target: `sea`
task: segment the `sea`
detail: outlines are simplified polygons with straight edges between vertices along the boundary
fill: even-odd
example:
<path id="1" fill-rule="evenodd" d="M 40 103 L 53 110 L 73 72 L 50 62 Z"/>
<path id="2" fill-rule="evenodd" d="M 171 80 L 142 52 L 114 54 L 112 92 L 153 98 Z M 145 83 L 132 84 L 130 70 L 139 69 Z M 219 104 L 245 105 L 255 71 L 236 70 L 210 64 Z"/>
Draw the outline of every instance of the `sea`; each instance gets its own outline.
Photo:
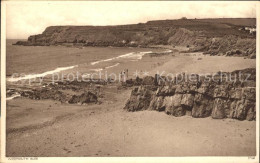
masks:
<path id="1" fill-rule="evenodd" d="M 22 80 L 26 80 L 34 78 L 42 78 L 51 75 L 55 73 L 64 72 L 71 72 L 90 73 L 103 71 L 114 68 L 118 66 L 123 65 L 130 62 L 137 62 L 141 60 L 147 54 L 158 52 L 169 52 L 169 50 L 161 49 L 150 48 L 116 47 L 76 47 L 54 46 L 26 46 L 12 45 L 19 40 L 7 40 L 6 57 L 6 71 L 7 83 L 17 82 Z"/>

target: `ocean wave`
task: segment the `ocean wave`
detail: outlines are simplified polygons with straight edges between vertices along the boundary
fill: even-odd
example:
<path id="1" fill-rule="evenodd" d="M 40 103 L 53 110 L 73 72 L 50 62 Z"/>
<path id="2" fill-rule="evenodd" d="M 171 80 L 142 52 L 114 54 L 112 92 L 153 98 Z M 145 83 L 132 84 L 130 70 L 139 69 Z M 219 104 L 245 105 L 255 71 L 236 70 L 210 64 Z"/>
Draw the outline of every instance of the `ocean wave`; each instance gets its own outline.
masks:
<path id="1" fill-rule="evenodd" d="M 78 67 L 78 65 L 74 65 L 76 66 L 62 67 L 56 68 L 55 70 L 49 71 L 39 74 L 31 74 L 20 77 L 14 78 L 13 77 L 7 78 L 7 81 L 12 82 L 16 82 L 22 80 L 26 80 L 34 78 L 45 77 L 43 76 L 54 74 L 52 73 L 57 73 L 63 71 L 75 68 L 76 67 Z"/>
<path id="2" fill-rule="evenodd" d="M 110 59 L 101 60 L 93 62 L 91 62 L 91 65 L 93 65 L 103 62 L 111 61 L 116 59 L 125 58 L 130 59 L 134 60 L 132 59 L 138 60 L 142 59 L 143 55 L 148 54 L 153 52 L 151 51 L 147 51 L 149 52 L 133 52 L 121 55 L 117 57 L 109 58 Z"/>
<path id="3" fill-rule="evenodd" d="M 105 69 L 107 69 L 118 66 L 120 63 L 116 63 L 116 64 L 109 66 L 105 67 Z"/>
<path id="4" fill-rule="evenodd" d="M 165 51 L 161 52 L 163 53 L 170 53 L 174 51 L 171 50 L 167 50 Z"/>
<path id="5" fill-rule="evenodd" d="M 96 69 L 90 69 L 90 71 L 93 71 L 98 72 L 104 70 L 102 68 L 98 68 Z"/>
<path id="6" fill-rule="evenodd" d="M 20 96 L 20 94 L 15 94 L 9 97 L 6 97 L 6 101 L 11 100 L 15 98 Z"/>

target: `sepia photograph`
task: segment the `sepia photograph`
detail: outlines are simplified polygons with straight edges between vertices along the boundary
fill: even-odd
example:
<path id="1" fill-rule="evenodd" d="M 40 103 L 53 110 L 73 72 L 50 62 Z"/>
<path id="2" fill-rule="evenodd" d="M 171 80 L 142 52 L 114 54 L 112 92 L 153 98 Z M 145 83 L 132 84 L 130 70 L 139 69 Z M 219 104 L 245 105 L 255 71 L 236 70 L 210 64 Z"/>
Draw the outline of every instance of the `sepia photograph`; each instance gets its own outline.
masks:
<path id="1" fill-rule="evenodd" d="M 248 162 L 259 163 L 259 157 L 259 37 L 258 30 L 259 14 L 257 10 L 260 6 L 258 1 L 203 1 L 199 2 L 191 1 L 34 1 L 1 1 L 1 162 L 41 160 L 48 157 L 93 159 L 104 158 L 123 158 L 148 157 L 165 159 L 184 158 L 190 159 L 203 157 L 212 158 L 227 158 L 226 162 L 235 162 L 236 158 Z"/>

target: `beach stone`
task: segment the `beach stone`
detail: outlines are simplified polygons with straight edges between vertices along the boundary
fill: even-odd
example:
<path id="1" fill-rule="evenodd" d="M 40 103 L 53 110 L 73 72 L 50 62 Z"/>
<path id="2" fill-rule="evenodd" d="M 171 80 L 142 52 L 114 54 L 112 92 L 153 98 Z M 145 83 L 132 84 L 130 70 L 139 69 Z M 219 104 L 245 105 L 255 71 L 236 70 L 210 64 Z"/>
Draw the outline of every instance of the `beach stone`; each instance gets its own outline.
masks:
<path id="1" fill-rule="evenodd" d="M 194 98 L 194 102 L 192 110 L 192 117 L 197 118 L 201 118 L 210 116 L 212 112 L 213 106 L 213 100 L 208 96 L 201 94 L 196 94 Z"/>
<path id="2" fill-rule="evenodd" d="M 149 110 L 164 111 L 165 107 L 163 106 L 164 98 L 163 96 L 154 96 L 151 101 L 148 109 Z"/>

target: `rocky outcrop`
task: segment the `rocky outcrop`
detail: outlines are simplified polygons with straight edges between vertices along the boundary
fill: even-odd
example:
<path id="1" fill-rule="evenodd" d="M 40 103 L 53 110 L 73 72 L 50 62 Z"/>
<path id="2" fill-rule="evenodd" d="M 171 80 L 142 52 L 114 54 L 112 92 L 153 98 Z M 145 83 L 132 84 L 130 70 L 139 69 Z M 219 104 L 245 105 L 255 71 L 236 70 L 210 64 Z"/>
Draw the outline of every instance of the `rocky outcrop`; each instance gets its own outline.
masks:
<path id="1" fill-rule="evenodd" d="M 136 111 L 145 110 L 149 108 L 151 99 L 152 99 L 152 91 L 151 87 L 147 86 L 139 86 L 141 87 L 137 87 L 132 90 L 130 99 L 127 102 L 125 106 L 125 110 L 126 109 L 129 111 Z"/>
<path id="2" fill-rule="evenodd" d="M 65 94 L 60 91 L 51 89 L 33 89 L 35 90 L 27 91 L 23 91 L 21 92 L 21 96 L 36 100 L 40 100 L 49 99 L 55 100 L 63 102 L 66 102 L 68 98 Z"/>
<path id="3" fill-rule="evenodd" d="M 249 25 L 254 27 L 256 24 L 256 19 L 187 19 L 185 20 L 170 20 L 150 21 L 146 23 L 142 23 L 129 25 L 107 26 L 53 26 L 47 27 L 43 33 L 41 34 L 30 36 L 27 41 L 18 41 L 15 45 L 36 46 L 63 45 L 66 46 L 110 46 L 125 47 L 123 46 L 132 47 L 148 47 L 156 45 L 185 46 L 190 47 L 190 51 L 200 51 L 206 54 L 215 55 L 238 56 L 242 56 L 250 58 L 256 58 L 256 35 L 244 30 L 238 30 L 241 28 Z"/>
<path id="4" fill-rule="evenodd" d="M 97 100 L 98 98 L 95 94 L 89 91 L 88 91 L 84 93 L 83 93 L 80 95 L 73 95 L 69 101 L 67 102 L 71 104 L 78 103 L 82 104 L 91 103 L 95 103 L 99 100 Z"/>
<path id="5" fill-rule="evenodd" d="M 224 80 L 222 81 L 218 80 L 214 81 L 203 80 L 205 78 L 201 77 L 202 80 L 182 82 L 176 84 L 174 83 L 161 82 L 163 85 L 146 85 L 144 83 L 134 88 L 129 99 L 125 105 L 124 109 L 128 111 L 153 110 L 158 111 L 163 111 L 167 114 L 172 115 L 177 117 L 185 115 L 190 115 L 195 118 L 202 118 L 210 116 L 215 119 L 231 118 L 241 120 L 255 120 L 256 112 L 255 101 L 256 101 L 255 78 L 255 69 L 246 69 L 240 71 L 242 77 L 247 73 L 251 72 L 251 76 L 245 81 L 228 81 Z M 235 75 L 238 71 L 235 71 L 229 74 Z M 154 81 L 148 83 L 158 83 Z M 157 78 L 149 78 L 155 80 Z M 220 76 L 215 77 L 218 79 Z"/>
<path id="6" fill-rule="evenodd" d="M 43 85 L 45 87 L 28 90 L 20 90 L 16 93 L 18 93 L 23 97 L 25 97 L 36 100 L 43 100 L 48 99 L 62 102 L 63 103 L 78 104 L 82 104 L 97 103 L 98 101 L 98 94 L 97 96 L 98 91 L 96 88 L 97 87 L 100 87 L 100 84 L 104 84 L 104 82 L 102 81 L 95 81 L 96 86 L 92 84 L 90 85 L 90 82 L 83 82 L 73 81 L 69 82 L 68 81 L 64 82 L 58 82 L 54 84 L 51 83 L 47 85 Z M 89 86 L 94 86 L 95 88 L 89 88 L 91 87 Z"/>

